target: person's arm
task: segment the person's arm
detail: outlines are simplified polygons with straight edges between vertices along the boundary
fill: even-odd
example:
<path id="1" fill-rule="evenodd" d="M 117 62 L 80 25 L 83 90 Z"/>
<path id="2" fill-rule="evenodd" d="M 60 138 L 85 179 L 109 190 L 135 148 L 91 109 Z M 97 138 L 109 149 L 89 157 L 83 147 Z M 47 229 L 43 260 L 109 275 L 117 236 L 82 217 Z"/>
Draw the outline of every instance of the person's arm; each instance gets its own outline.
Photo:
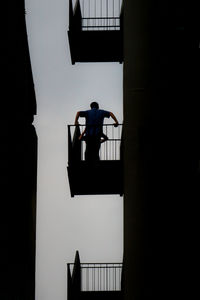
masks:
<path id="1" fill-rule="evenodd" d="M 79 135 L 79 140 L 81 140 L 84 135 L 86 131 L 86 127 L 80 136 Z"/>
<path id="2" fill-rule="evenodd" d="M 111 111 L 110 114 L 110 115 L 115 122 L 114 126 L 117 127 L 119 123 L 118 122 L 117 118 L 115 116 Z"/>
<path id="3" fill-rule="evenodd" d="M 79 124 L 78 121 L 80 115 L 80 111 L 78 111 L 76 115 L 74 124 L 77 125 Z"/>

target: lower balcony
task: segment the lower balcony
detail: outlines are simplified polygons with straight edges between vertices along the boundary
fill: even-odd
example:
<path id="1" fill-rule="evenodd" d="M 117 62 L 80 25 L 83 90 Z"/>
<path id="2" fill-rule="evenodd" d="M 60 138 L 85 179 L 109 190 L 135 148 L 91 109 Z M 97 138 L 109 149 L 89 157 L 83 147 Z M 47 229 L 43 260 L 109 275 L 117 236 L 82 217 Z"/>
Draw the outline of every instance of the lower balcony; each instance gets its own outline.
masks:
<path id="1" fill-rule="evenodd" d="M 74 264 L 67 264 L 68 274 L 68 300 L 116 300 L 122 300 L 122 263 L 80 263 L 79 254 L 77 250 Z"/>

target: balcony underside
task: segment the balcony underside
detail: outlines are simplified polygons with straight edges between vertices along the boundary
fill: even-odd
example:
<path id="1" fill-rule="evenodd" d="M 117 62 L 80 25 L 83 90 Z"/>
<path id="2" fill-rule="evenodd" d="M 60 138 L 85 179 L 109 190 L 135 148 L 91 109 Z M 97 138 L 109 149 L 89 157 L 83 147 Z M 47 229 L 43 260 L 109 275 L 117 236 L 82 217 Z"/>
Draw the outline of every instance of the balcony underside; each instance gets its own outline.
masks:
<path id="1" fill-rule="evenodd" d="M 68 35 L 70 47 L 71 56 L 72 64 L 74 64 L 77 62 L 116 62 L 123 63 L 123 42 L 122 31 L 118 30 L 106 30 L 104 31 L 68 31 Z"/>
<path id="2" fill-rule="evenodd" d="M 73 197 L 76 195 L 82 195 L 115 194 L 119 194 L 121 197 L 123 193 L 123 170 L 121 161 L 100 161 L 93 165 L 89 165 L 84 161 L 80 161 L 82 162 L 76 164 L 72 164 L 67 167 L 68 172 L 69 180 L 71 195 Z"/>
<path id="3" fill-rule="evenodd" d="M 94 291 L 90 291 L 92 292 L 85 291 L 87 292 L 81 292 L 80 295 L 80 300 L 121 300 L 122 298 L 122 292 L 120 291 L 98 291 L 100 292 Z"/>

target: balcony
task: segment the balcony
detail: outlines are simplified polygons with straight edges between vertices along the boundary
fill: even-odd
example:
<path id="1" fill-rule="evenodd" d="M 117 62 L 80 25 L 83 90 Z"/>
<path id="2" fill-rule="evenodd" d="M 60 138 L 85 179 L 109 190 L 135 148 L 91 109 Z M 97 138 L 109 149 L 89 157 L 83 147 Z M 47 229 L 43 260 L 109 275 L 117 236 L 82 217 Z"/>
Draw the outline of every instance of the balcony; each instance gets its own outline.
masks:
<path id="1" fill-rule="evenodd" d="M 122 143 L 122 124 L 115 128 L 113 124 L 103 125 L 103 133 L 107 138 L 102 141 L 99 152 L 99 160 L 89 163 L 85 158 L 86 142 L 83 140 L 78 139 L 84 130 L 85 125 L 68 125 L 68 165 L 67 169 L 68 173 L 71 196 L 72 198 L 76 195 L 85 195 L 116 194 L 123 195 L 123 173 L 122 150 L 123 150 Z"/>
<path id="2" fill-rule="evenodd" d="M 77 250 L 74 263 L 68 263 L 67 266 L 68 297 L 68 300 L 102 300 L 111 300 L 113 299 L 118 300 L 122 300 L 122 263 L 80 263 L 79 254 Z"/>
<path id="3" fill-rule="evenodd" d="M 74 8 L 72 0 L 69 1 L 69 2 L 69 23 L 68 38 L 70 47 L 71 59 L 72 64 L 79 62 L 116 62 L 123 63 L 123 9 L 122 0 L 96 0 L 92 1 L 88 0 L 77 0 Z"/>

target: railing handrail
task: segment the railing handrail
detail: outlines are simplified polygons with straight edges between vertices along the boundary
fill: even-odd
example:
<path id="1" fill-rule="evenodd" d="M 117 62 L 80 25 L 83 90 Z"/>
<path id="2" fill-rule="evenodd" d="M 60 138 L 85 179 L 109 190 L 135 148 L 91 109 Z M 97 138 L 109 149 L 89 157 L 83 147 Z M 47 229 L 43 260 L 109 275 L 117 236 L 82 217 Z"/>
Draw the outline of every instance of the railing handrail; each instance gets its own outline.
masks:
<path id="1" fill-rule="evenodd" d="M 101 267 L 111 267 L 109 268 L 118 267 L 123 267 L 123 263 L 82 263 L 81 262 L 80 267 L 88 267 L 86 266 L 97 267 L 95 266 L 99 267 L 99 265 L 102 266 L 100 265 L 105 265 Z M 75 263 L 67 263 L 67 265 L 75 265 Z"/>
<path id="2" fill-rule="evenodd" d="M 92 124 L 88 126 L 114 126 L 115 127 L 115 124 L 113 123 L 111 124 L 101 124 L 103 125 L 99 124 Z M 76 125 L 74 124 L 70 124 L 66 125 L 69 127 L 72 126 L 70 127 L 81 126 L 86 126 L 86 122 L 85 124 L 80 124 L 80 123 Z M 124 125 L 122 124 L 124 123 L 118 123 L 118 126 L 116 126 L 116 127 L 120 126 Z"/>
<path id="3" fill-rule="evenodd" d="M 80 19 L 84 20 L 87 19 L 85 20 L 92 19 L 94 20 L 99 19 L 106 19 L 104 20 L 111 19 L 111 20 L 114 19 L 119 20 L 121 18 L 119 17 L 83 17 Z"/>

